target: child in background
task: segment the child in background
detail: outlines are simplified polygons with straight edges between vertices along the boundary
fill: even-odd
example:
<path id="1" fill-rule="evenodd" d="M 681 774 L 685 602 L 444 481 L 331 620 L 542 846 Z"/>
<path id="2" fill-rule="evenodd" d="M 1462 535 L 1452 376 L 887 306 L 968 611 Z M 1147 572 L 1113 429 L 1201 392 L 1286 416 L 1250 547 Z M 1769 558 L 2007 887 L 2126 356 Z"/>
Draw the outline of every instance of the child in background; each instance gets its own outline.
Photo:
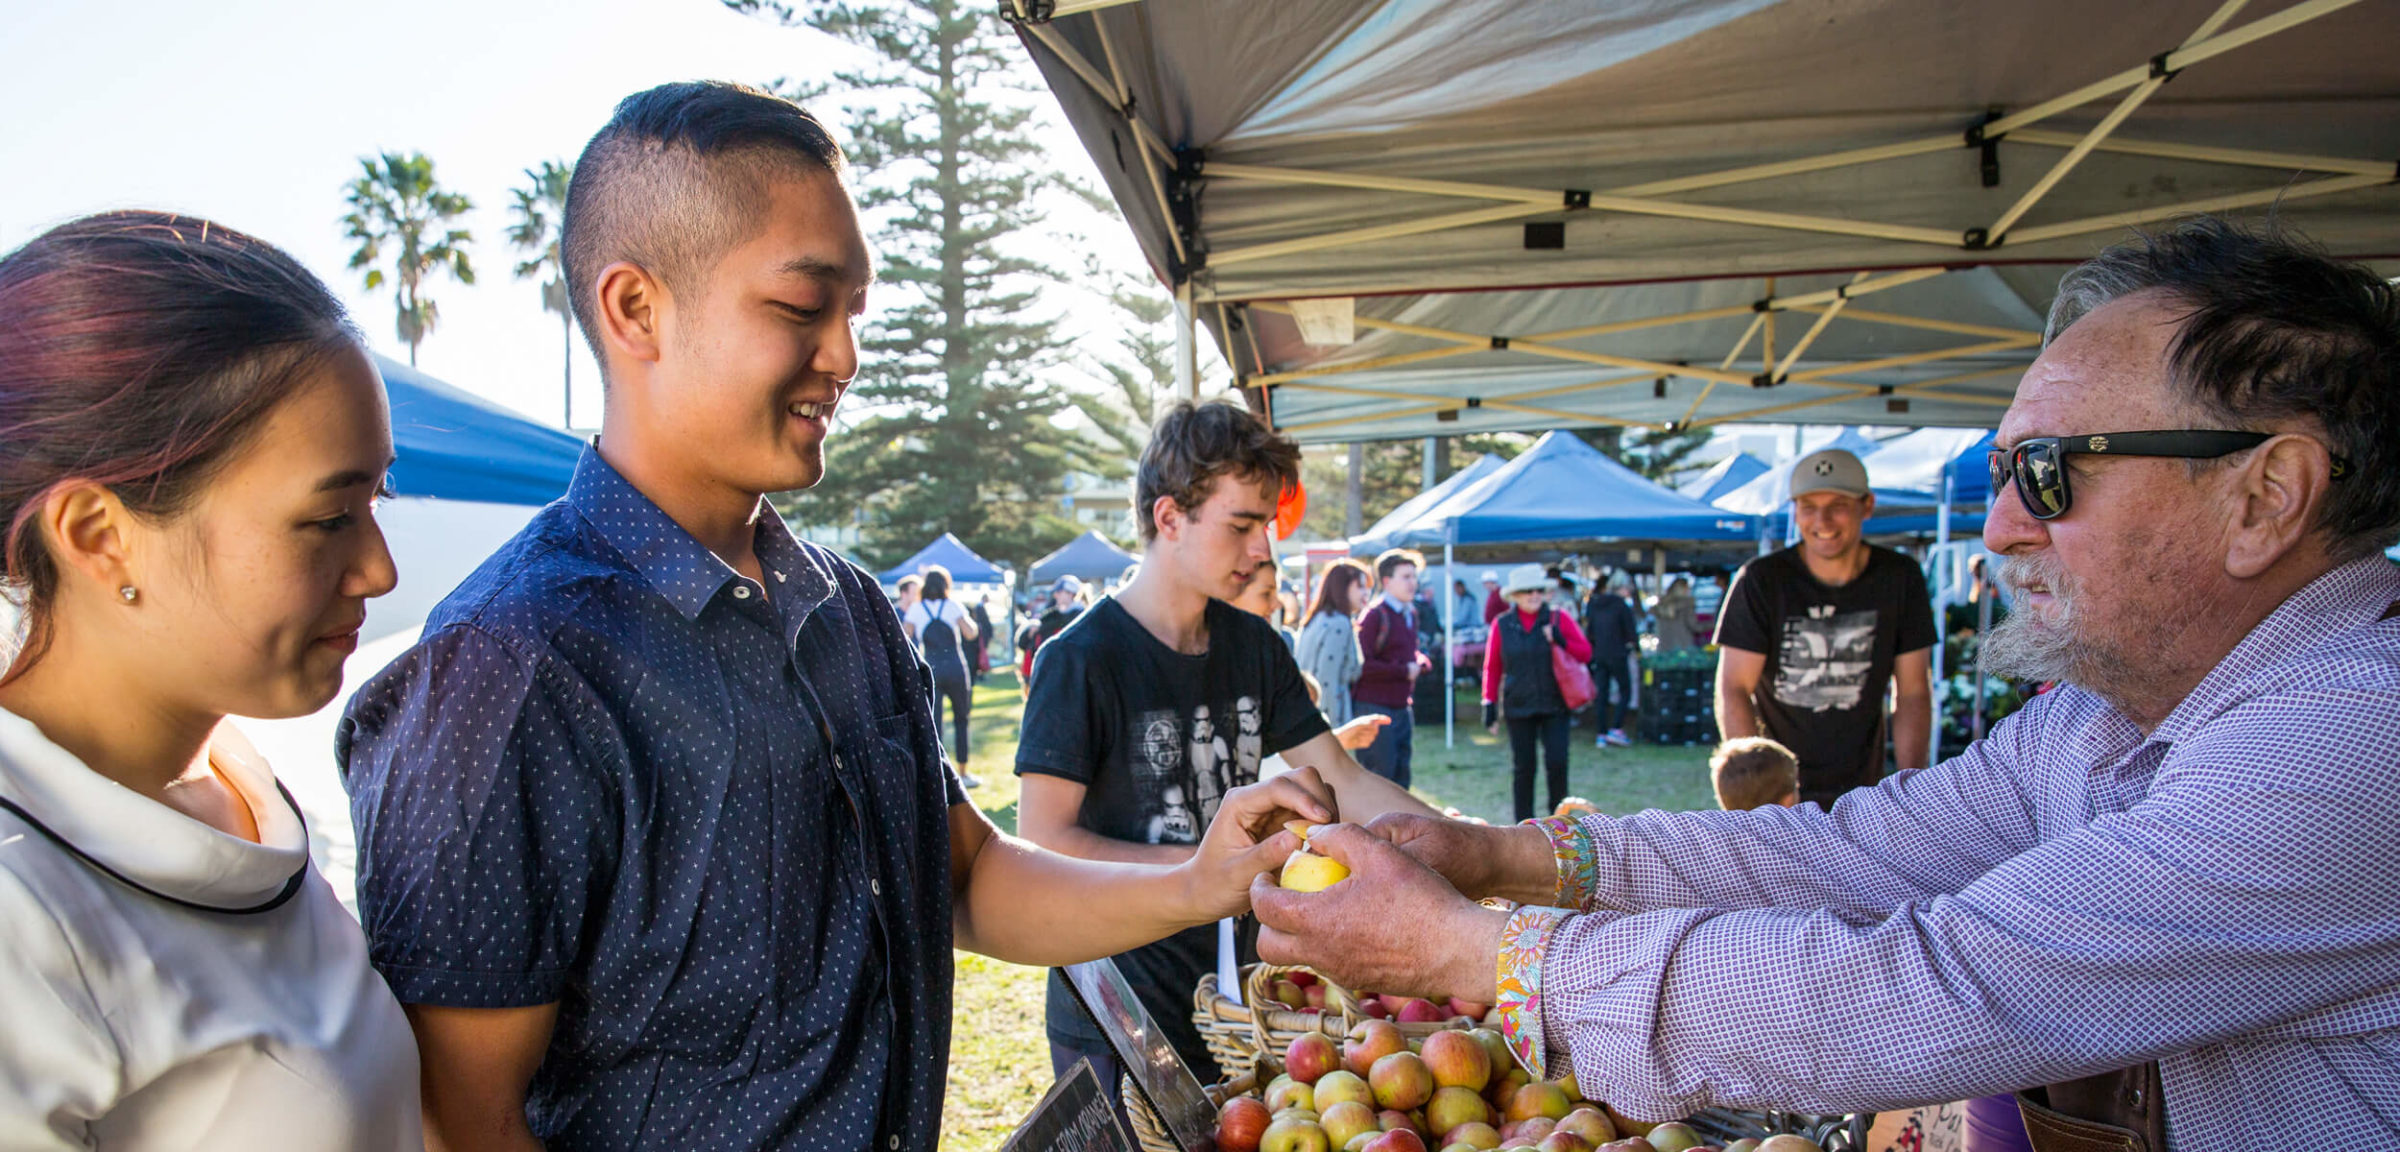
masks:
<path id="1" fill-rule="evenodd" d="M 1722 809 L 1730 811 L 1747 810 L 1772 804 L 1793 807 L 1799 802 L 1797 759 L 1787 748 L 1773 740 L 1755 736 L 1726 740 L 1713 752 L 1710 763 L 1713 786 Z"/>

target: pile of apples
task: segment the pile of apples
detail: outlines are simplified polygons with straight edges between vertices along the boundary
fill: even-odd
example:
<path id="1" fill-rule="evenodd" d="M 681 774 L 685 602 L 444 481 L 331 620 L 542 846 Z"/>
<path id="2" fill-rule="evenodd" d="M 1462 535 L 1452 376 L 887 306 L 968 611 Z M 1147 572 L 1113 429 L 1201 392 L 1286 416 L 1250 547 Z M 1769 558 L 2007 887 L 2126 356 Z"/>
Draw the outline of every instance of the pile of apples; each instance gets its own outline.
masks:
<path id="1" fill-rule="evenodd" d="M 1367 1019 L 1355 1026 L 1338 1050 L 1328 1036 L 1313 1032 L 1294 1038 L 1284 1054 L 1284 1069 L 1256 1095 L 1235 1096 L 1222 1104 L 1215 1136 L 1218 1152 L 1532 1152 L 1824 1152 L 1818 1145 L 1797 1135 L 1738 1141 L 1718 1151 L 1685 1123 L 1640 1124 L 1582 1098 L 1573 1078 L 1534 1082 L 1516 1063 L 1499 1033 L 1483 1028 L 1445 1030 L 1414 1041 L 1387 1019 Z"/>

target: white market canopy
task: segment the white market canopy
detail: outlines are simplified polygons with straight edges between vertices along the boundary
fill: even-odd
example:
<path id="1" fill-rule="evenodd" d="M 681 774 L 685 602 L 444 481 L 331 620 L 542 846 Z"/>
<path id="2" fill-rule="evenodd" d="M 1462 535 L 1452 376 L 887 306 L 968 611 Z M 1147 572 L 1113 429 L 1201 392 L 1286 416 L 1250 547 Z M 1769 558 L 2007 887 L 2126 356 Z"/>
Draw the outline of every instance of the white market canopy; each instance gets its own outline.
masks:
<path id="1" fill-rule="evenodd" d="M 2400 273 L 2400 5 L 2349 0 L 2170 0 L 2099 6 L 2062 0 L 1634 0 L 1610 5 L 1504 0 L 1010 0 L 1029 49 L 1149 256 L 1279 428 L 1312 442 L 1614 424 L 1655 427 L 1747 420 L 1991 427 L 2012 394 L 2061 271 L 2140 226 L 2199 211 L 2274 216 L 2334 251 Z"/>

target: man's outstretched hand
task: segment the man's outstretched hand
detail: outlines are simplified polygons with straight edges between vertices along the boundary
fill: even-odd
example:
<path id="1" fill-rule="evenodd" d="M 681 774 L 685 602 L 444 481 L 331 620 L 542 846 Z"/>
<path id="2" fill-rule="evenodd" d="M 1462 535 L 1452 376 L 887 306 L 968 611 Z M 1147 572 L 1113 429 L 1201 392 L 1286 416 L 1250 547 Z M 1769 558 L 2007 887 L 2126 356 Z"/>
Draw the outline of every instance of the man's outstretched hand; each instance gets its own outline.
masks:
<path id="1" fill-rule="evenodd" d="M 1258 945 L 1261 958 L 1273 964 L 1306 964 L 1348 987 L 1490 1003 L 1495 997 L 1498 938 L 1507 914 L 1472 903 L 1436 873 L 1394 845 L 1356 826 L 1340 825 L 1317 830 L 1309 839 L 1310 848 L 1347 866 L 1350 876 L 1315 894 L 1283 890 L 1271 875 L 1262 874 L 1252 883 L 1250 902 L 1263 927 Z"/>
<path id="2" fill-rule="evenodd" d="M 1547 836 L 1538 829 L 1523 825 L 1492 826 L 1397 811 L 1382 815 L 1367 825 L 1367 831 L 1442 876 L 1458 891 L 1474 899 L 1500 897 L 1520 903 L 1547 904 L 1555 897 L 1557 879 L 1555 857 Z"/>

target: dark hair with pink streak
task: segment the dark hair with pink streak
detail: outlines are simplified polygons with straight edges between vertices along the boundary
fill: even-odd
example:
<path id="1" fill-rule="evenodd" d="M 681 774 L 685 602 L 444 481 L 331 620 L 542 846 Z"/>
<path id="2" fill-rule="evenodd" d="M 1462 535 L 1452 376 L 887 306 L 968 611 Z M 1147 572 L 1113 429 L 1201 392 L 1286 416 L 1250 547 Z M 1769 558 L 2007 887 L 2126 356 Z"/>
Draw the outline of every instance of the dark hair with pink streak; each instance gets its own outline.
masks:
<path id="1" fill-rule="evenodd" d="M 339 301 L 305 267 L 267 243 L 204 220 L 159 212 L 123 211 L 86 217 L 55 227 L 0 260 L 0 523 L 6 524 L 0 579 L 23 610 L 25 646 L 8 678 L 18 675 L 46 650 L 59 573 L 35 522 L 56 487 L 76 479 L 106 486 L 136 515 L 161 522 L 187 509 L 206 484 L 325 356 L 358 340 Z"/>

